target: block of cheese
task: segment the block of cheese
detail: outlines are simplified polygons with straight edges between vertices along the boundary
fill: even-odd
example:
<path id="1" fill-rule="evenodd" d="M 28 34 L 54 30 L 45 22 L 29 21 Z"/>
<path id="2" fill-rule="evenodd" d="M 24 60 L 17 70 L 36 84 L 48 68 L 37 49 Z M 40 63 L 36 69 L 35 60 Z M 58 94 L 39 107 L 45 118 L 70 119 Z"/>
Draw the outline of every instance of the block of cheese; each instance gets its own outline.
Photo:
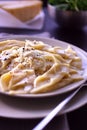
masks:
<path id="1" fill-rule="evenodd" d="M 5 1 L 0 2 L 0 8 L 1 8 L 6 11 L 13 15 L 14 16 L 18 19 L 24 22 L 25 22 L 32 19 L 38 14 L 39 14 L 42 9 L 42 2 L 38 0 L 30 0 L 26 1 L 7 1 L 9 2 Z"/>

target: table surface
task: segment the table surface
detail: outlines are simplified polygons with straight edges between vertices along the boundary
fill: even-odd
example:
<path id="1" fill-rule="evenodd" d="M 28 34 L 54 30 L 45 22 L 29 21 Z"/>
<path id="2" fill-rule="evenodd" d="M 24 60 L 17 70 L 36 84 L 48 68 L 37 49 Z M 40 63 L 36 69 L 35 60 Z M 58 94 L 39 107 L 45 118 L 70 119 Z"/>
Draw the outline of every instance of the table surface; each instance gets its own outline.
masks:
<path id="1" fill-rule="evenodd" d="M 67 29 L 61 28 L 51 19 L 47 11 L 47 9 L 44 9 L 45 15 L 46 13 L 44 26 L 41 30 L 37 31 L 39 30 L 20 29 L 3 28 L 0 28 L 0 33 L 4 33 L 19 34 L 37 34 L 43 32 L 48 32 L 52 35 L 50 36 L 60 40 L 70 43 L 79 47 L 86 51 L 87 51 L 87 27 L 83 28 L 85 29 L 76 30 L 75 28 L 71 29 Z M 68 122 L 69 122 L 70 130 L 87 130 L 87 105 L 83 106 L 82 107 L 67 114 Z M 28 119 L 26 120 L 12 119 L 0 117 L 0 130 L 6 130 L 7 127 L 8 129 L 9 130 L 31 130 L 41 119 L 32 120 Z M 57 129 L 57 116 L 51 123 L 52 124 L 45 129 L 49 130 L 52 130 L 52 128 Z M 51 125 L 51 129 L 50 127 Z"/>

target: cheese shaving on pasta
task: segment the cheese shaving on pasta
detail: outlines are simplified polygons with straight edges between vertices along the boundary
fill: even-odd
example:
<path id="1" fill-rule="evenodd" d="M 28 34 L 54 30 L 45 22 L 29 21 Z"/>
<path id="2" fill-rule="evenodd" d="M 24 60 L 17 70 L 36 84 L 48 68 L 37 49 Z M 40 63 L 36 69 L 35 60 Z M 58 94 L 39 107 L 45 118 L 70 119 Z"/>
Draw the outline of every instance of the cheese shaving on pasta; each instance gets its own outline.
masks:
<path id="1" fill-rule="evenodd" d="M 54 90 L 58 89 L 67 85 L 71 83 L 79 81 L 83 79 L 83 78 L 80 73 L 80 72 L 82 69 L 82 61 L 81 59 L 73 49 L 69 46 L 65 49 L 59 46 L 53 46 L 43 43 L 45 42 L 39 41 L 35 41 L 27 40 L 23 41 L 15 40 L 8 40 L 0 42 L 0 86 L 2 91 L 4 92 L 8 92 L 11 94 L 33 94 L 50 92 Z"/>

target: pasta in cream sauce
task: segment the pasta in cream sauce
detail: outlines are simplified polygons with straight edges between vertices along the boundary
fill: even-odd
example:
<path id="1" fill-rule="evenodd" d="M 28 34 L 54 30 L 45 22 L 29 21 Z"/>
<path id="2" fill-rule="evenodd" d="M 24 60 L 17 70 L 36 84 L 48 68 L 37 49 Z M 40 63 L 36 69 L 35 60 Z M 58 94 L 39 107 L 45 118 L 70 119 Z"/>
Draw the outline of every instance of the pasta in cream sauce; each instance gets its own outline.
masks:
<path id="1" fill-rule="evenodd" d="M 65 49 L 59 46 L 53 46 L 43 43 L 45 42 L 39 41 L 35 41 L 27 40 L 23 41 L 15 40 L 8 40 L 0 42 L 0 86 L 2 91 L 4 92 L 8 92 L 11 94 L 33 94 L 44 93 L 52 91 L 58 89 L 67 85 L 71 83 L 79 81 L 83 79 L 80 72 L 82 69 L 82 61 L 81 59 L 73 49 L 69 46 Z"/>

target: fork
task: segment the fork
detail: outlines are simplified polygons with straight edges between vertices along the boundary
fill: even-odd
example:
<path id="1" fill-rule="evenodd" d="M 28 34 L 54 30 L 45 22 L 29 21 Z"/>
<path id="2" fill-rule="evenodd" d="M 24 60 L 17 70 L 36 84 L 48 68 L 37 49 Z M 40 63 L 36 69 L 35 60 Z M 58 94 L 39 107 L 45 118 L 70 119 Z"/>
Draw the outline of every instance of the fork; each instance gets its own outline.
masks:
<path id="1" fill-rule="evenodd" d="M 83 84 L 78 88 L 71 94 L 67 97 L 54 108 L 45 118 L 43 118 L 41 122 L 35 126 L 32 130 L 43 130 L 46 126 L 55 116 L 59 114 L 59 113 L 70 100 L 78 93 L 81 89 L 82 88 L 87 85 L 87 84 Z"/>

